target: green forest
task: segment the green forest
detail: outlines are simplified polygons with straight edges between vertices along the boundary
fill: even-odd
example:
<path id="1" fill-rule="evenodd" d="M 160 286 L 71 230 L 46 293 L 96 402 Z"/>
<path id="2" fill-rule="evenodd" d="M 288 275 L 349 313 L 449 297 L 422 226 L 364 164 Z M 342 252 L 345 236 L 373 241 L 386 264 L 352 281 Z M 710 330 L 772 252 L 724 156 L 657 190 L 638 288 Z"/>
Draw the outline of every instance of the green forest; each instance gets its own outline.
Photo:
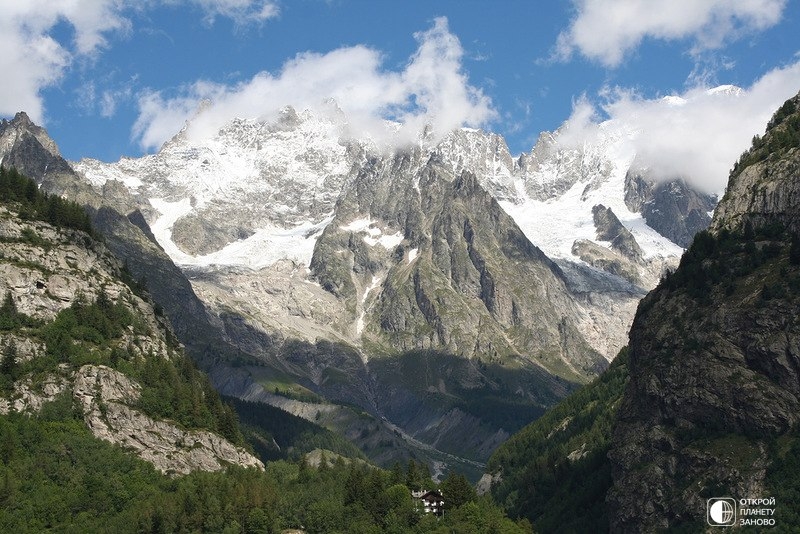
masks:
<path id="1" fill-rule="evenodd" d="M 15 414 L 0 418 L 0 531 L 26 533 L 52 530 L 66 533 L 105 532 L 191 532 L 270 533 L 292 528 L 304 528 L 308 533 L 340 532 L 344 533 L 419 532 L 463 533 L 480 532 L 517 533 L 531 532 L 529 523 L 510 521 L 489 498 L 477 498 L 465 478 L 451 474 L 440 487 L 449 505 L 442 517 L 421 514 L 415 509 L 408 487 L 426 483 L 413 474 L 423 471 L 412 463 L 408 467 L 384 471 L 360 462 L 348 462 L 337 456 L 335 461 L 326 460 L 316 469 L 303 462 L 270 461 L 264 472 L 233 467 L 218 473 L 197 472 L 177 479 L 161 475 L 151 465 L 91 436 L 67 395 L 45 406 L 37 417 Z"/>
<path id="2" fill-rule="evenodd" d="M 18 216 L 24 220 L 41 220 L 58 227 L 76 229 L 95 237 L 89 216 L 81 205 L 41 191 L 35 181 L 21 174 L 14 169 L 10 169 L 0 166 L 0 203 L 13 203 Z"/>
<path id="3" fill-rule="evenodd" d="M 502 481 L 492 489 L 492 493 L 512 517 L 526 517 L 539 532 L 580 533 L 588 532 L 599 533 L 608 531 L 608 522 L 604 500 L 612 481 L 610 468 L 606 456 L 610 447 L 611 431 L 618 405 L 628 380 L 628 349 L 624 348 L 601 376 L 571 395 L 536 421 L 520 431 L 499 447 L 491 458 L 487 467 L 490 473 L 502 473 Z"/>

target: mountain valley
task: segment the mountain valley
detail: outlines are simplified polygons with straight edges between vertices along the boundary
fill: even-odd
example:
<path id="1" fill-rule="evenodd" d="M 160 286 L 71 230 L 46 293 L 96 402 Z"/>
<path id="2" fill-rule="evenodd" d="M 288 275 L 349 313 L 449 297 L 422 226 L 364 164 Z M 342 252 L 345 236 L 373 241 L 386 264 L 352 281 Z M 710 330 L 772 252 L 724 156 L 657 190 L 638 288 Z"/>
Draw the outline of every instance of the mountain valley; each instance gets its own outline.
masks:
<path id="1" fill-rule="evenodd" d="M 573 147 L 559 141 L 559 133 L 543 134 L 532 152 L 513 159 L 500 136 L 466 128 L 438 140 L 421 138 L 417 145 L 389 154 L 367 141 L 348 140 L 336 119 L 286 108 L 273 124 L 236 119 L 208 140 L 195 140 L 190 123 L 155 155 L 108 164 L 87 160 L 68 165 L 46 133 L 21 115 L 4 125 L 5 161 L 18 162 L 48 189 L 94 207 L 93 220 L 136 277 L 143 278 L 173 324 L 176 334 L 225 395 L 271 404 L 350 436 L 372 459 L 384 465 L 411 455 L 452 466 L 455 460 L 476 478 L 492 451 L 514 431 L 603 370 L 624 344 L 637 302 L 679 256 L 681 248 L 648 226 L 643 216 L 628 207 L 660 212 L 663 203 L 677 225 L 697 217 L 697 202 L 681 203 L 688 191 L 676 181 L 674 198 L 642 176 L 630 177 L 634 155 L 626 151 L 624 125 L 607 123 L 596 145 Z M 468 443 L 460 437 L 466 428 L 473 437 Z"/>
<path id="2" fill-rule="evenodd" d="M 492 492 L 513 516 L 526 516 L 542 531 L 570 530 L 603 532 L 702 531 L 721 522 L 710 515 L 710 503 L 721 496 L 735 501 L 731 525 L 790 532 L 797 529 L 797 443 L 798 364 L 797 331 L 800 252 L 798 233 L 797 171 L 800 142 L 800 94 L 785 103 L 732 169 L 728 187 L 714 214 L 709 230 L 698 233 L 675 271 L 669 274 L 641 301 L 630 334 L 630 342 L 604 374 L 503 444 L 490 459 L 487 478 L 493 480 Z M 566 509 L 574 512 L 568 522 L 563 519 Z"/>
<path id="3" fill-rule="evenodd" d="M 24 330 L 3 340 L 30 374 L 14 379 L 2 410 L 39 412 L 69 392 L 80 402 L 86 423 L 95 435 L 127 447 L 168 474 L 220 468 L 202 450 L 231 450 L 222 462 L 261 465 L 255 457 L 207 431 L 187 429 L 135 412 L 151 386 L 116 370 L 122 344 L 148 362 L 153 352 L 184 349 L 207 373 L 217 391 L 236 400 L 245 433 L 229 435 L 240 444 L 244 436 L 270 459 L 282 448 L 267 429 L 285 416 L 258 416 L 258 406 L 265 404 L 306 420 L 317 436 L 306 440 L 382 466 L 417 460 L 439 480 L 456 470 L 466 474 L 500 503 L 511 517 L 526 518 L 546 532 L 565 525 L 559 511 L 573 505 L 591 514 L 573 516 L 569 529 L 627 532 L 700 524 L 703 500 L 723 489 L 737 495 L 771 492 L 789 499 L 780 467 L 795 453 L 794 300 L 797 257 L 795 165 L 798 98 L 787 102 L 732 170 L 730 186 L 719 206 L 681 180 L 657 184 L 608 147 L 564 148 L 548 133 L 529 155 L 511 158 L 497 136 L 473 130 L 456 131 L 435 146 L 420 145 L 384 155 L 365 144 L 327 138 L 334 126 L 290 110 L 273 126 L 236 121 L 218 135 L 245 146 L 306 147 L 303 153 L 241 164 L 250 152 L 215 147 L 217 158 L 246 170 L 214 183 L 202 178 L 214 155 L 188 143 L 188 127 L 154 156 L 112 164 L 64 162 L 50 137 L 22 114 L 2 124 L 3 160 L 30 172 L 43 189 L 87 205 L 88 217 L 78 221 L 104 237 L 86 256 L 76 244 L 54 249 L 64 232 L 6 216 L 4 259 L 10 303 L 3 308 Z M 108 307 L 124 300 L 146 314 L 127 329 L 158 328 L 159 336 L 124 340 L 80 365 L 38 370 L 53 341 L 37 330 L 41 321 Z M 129 439 L 142 424 L 180 446 Z M 548 232 L 533 214 L 560 214 L 563 233 Z M 33 265 L 32 260 L 66 262 L 68 269 Z M 79 284 L 65 273 L 92 268 Z M 687 233 L 699 232 L 677 264 Z M 294 448 L 283 431 L 275 434 L 288 451 Z M 179 453 L 189 439 L 194 460 Z M 107 279 L 127 276 L 127 287 Z M 97 276 L 99 266 L 114 274 Z"/>

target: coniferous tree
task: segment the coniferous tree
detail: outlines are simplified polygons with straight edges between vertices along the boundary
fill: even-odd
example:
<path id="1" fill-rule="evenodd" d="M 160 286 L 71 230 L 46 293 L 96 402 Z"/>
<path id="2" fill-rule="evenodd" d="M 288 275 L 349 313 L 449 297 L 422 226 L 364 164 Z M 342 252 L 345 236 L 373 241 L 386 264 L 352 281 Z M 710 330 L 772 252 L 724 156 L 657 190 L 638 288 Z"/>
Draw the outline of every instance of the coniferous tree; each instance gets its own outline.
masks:
<path id="1" fill-rule="evenodd" d="M 446 509 L 454 509 L 459 507 L 468 502 L 473 502 L 477 497 L 476 492 L 464 475 L 458 473 L 450 472 L 441 484 L 440 488 L 442 492 Z"/>
<path id="2" fill-rule="evenodd" d="M 19 326 L 19 317 L 15 302 L 14 301 L 10 291 L 7 291 L 3 300 L 3 302 L 0 306 L 0 330 L 11 330 Z"/>
<path id="3" fill-rule="evenodd" d="M 7 291 L 4 297 L 3 303 L 0 309 L 0 313 L 7 314 L 17 314 L 17 308 L 10 291 Z"/>
<path id="4" fill-rule="evenodd" d="M 3 356 L 0 362 L 0 373 L 14 380 L 17 378 L 18 363 L 17 360 L 17 347 L 13 340 L 7 344 L 3 352 Z"/>
<path id="5" fill-rule="evenodd" d="M 347 478 L 345 484 L 345 488 L 344 503 L 347 505 L 363 502 L 365 493 L 364 482 L 364 473 L 361 467 L 352 462 L 350 466 Z"/>
<path id="6" fill-rule="evenodd" d="M 413 490 L 421 489 L 423 481 L 418 465 L 413 459 L 410 459 L 408 465 L 406 473 L 406 486 Z"/>
<path id="7" fill-rule="evenodd" d="M 395 462 L 391 469 L 390 474 L 390 485 L 401 484 L 405 484 L 405 478 L 402 466 L 399 461 Z"/>

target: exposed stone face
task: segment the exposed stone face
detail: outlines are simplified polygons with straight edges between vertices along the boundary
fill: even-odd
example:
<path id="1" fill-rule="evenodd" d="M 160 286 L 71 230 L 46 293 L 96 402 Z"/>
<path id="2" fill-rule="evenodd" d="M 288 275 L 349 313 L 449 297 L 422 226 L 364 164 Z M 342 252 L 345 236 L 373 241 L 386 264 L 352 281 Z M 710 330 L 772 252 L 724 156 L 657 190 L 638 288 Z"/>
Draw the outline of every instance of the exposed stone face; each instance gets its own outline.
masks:
<path id="1" fill-rule="evenodd" d="M 798 427 L 800 417 L 800 295 L 790 280 L 800 280 L 800 268 L 787 260 L 791 231 L 796 231 L 800 207 L 797 182 L 798 147 L 787 148 L 738 171 L 731 178 L 727 192 L 716 211 L 710 228 L 721 240 L 723 228 L 735 232 L 725 245 L 703 245 L 687 261 L 702 271 L 697 276 L 712 280 L 698 290 L 696 278 L 661 285 L 642 301 L 630 332 L 630 380 L 618 412 L 610 454 L 614 484 L 607 497 L 612 532 L 645 532 L 667 530 L 681 524 L 705 525 L 705 500 L 721 488 L 734 499 L 763 496 L 770 442 Z M 777 222 L 791 230 L 755 239 L 753 233 Z M 766 246 L 778 251 L 754 268 L 747 246 L 766 255 Z M 723 283 L 713 282 L 713 266 L 729 266 L 729 274 Z M 764 143 L 768 147 L 775 130 L 768 129 Z M 773 296 L 768 283 L 779 288 Z M 750 238 L 743 227 L 751 223 Z"/>
<path id="2" fill-rule="evenodd" d="M 57 313 L 71 305 L 79 295 L 88 300 L 93 300 L 103 290 L 115 299 L 128 289 L 118 280 L 119 265 L 107 249 L 84 234 L 73 230 L 60 230 L 40 221 L 22 221 L 4 207 L 0 207 L 0 252 L 4 261 L 0 261 L 0 294 L 4 295 L 9 292 L 19 311 L 36 318 L 51 320 Z"/>
<path id="3" fill-rule="evenodd" d="M 598 240 L 611 242 L 611 247 L 629 259 L 634 262 L 642 262 L 642 251 L 635 239 L 629 230 L 624 227 L 611 209 L 600 204 L 593 206 L 592 211 Z"/>
<path id="4" fill-rule="evenodd" d="M 257 359 L 331 399 L 358 404 L 369 411 L 390 412 L 425 439 L 454 443 L 458 430 L 447 423 L 458 420 L 474 435 L 475 449 L 486 455 L 503 429 L 482 427 L 470 414 L 453 414 L 431 405 L 417 392 L 407 392 L 383 379 L 367 360 L 425 348 L 519 366 L 536 378 L 514 387 L 515 394 L 548 405 L 570 388 L 550 373 L 580 382 L 597 373 L 620 349 L 642 290 L 615 275 L 569 261 L 559 266 L 548 260 L 500 209 L 495 199 L 515 203 L 527 195 L 542 201 L 581 185 L 583 201 L 609 181 L 624 161 L 611 162 L 605 147 L 564 149 L 552 134 L 544 134 L 532 153 L 513 160 L 501 136 L 468 130 L 453 131 L 437 147 L 420 146 L 388 155 L 337 135 L 334 124 L 290 109 L 274 124 L 235 119 L 207 144 L 192 145 L 183 132 L 167 143 L 160 154 L 108 165 L 86 160 L 76 165 L 82 175 L 62 176 L 52 190 L 93 206 L 93 223 L 106 237 L 107 247 L 126 262 L 135 279 L 146 278 L 149 291 L 164 308 L 180 340 L 200 363 Z M 158 242 L 180 261 L 242 244 L 266 227 L 295 231 L 306 222 L 313 225 L 302 238 L 316 247 L 309 274 L 299 261 L 281 260 L 257 271 L 201 263 L 206 270 L 178 269 Z M 454 381 L 444 376 L 443 388 L 480 385 L 480 369 Z M 405 405 L 419 417 L 399 412 L 391 395 L 375 399 L 384 390 L 415 398 Z M 157 226 L 156 221 L 179 210 L 189 210 L 167 225 Z M 640 273 L 646 288 L 652 277 L 646 264 Z M 361 218 L 367 220 L 362 228 L 343 229 Z M 487 380 L 488 389 L 509 386 Z"/>
<path id="5" fill-rule="evenodd" d="M 36 413 L 40 411 L 43 405 L 54 400 L 62 393 L 68 390 L 70 383 L 67 376 L 62 373 L 51 373 L 35 381 L 27 377 L 17 381 L 14 385 L 13 393 L 7 398 L 0 397 L 0 415 L 6 415 L 11 411 L 19 413 Z"/>
<path id="6" fill-rule="evenodd" d="M 61 156 L 57 146 L 44 129 L 32 123 L 24 112 L 20 112 L 10 121 L 4 120 L 0 122 L 0 158 L 4 167 L 9 168 L 14 167 L 20 172 L 41 184 L 50 192 L 61 195 L 66 195 L 82 203 L 89 203 L 88 200 L 93 194 L 89 185 L 78 178 L 66 160 Z"/>
<path id="7" fill-rule="evenodd" d="M 184 430 L 167 421 L 157 421 L 130 406 L 139 399 L 140 386 L 121 373 L 105 366 L 86 365 L 79 369 L 74 377 L 73 396 L 83 409 L 85 422 L 95 436 L 130 450 L 165 474 L 182 475 L 196 470 L 218 471 L 230 464 L 263 469 L 263 462 L 214 433 L 201 430 Z"/>
<path id="8" fill-rule="evenodd" d="M 18 311 L 30 317 L 46 322 L 52 321 L 60 312 L 77 302 L 93 302 L 101 293 L 117 305 L 123 305 L 135 318 L 138 328 L 128 327 L 117 342 L 126 349 L 131 358 L 169 358 L 172 352 L 167 341 L 165 320 L 156 314 L 151 303 L 135 295 L 120 279 L 121 266 L 104 245 L 79 231 L 57 228 L 39 221 L 24 221 L 6 207 L 0 208 L 0 295 L 10 295 Z M 164 473 L 184 474 L 197 469 L 214 471 L 231 464 L 263 468 L 259 460 L 211 432 L 200 430 L 185 431 L 169 421 L 157 421 L 132 407 L 138 399 L 140 387 L 120 372 L 104 366 L 86 365 L 76 371 L 69 363 L 61 363 L 52 371 L 39 376 L 23 375 L 14 380 L 12 391 L 0 399 L 0 415 L 12 410 L 23 413 L 37 413 L 47 403 L 70 391 L 75 400 L 83 408 L 86 423 L 95 436 L 130 449 Z M 47 348 L 32 328 L 21 328 L 12 333 L 4 333 L 0 339 L 0 349 L 4 350 L 13 342 L 19 364 L 44 356 Z"/>
<path id="9" fill-rule="evenodd" d="M 760 306 L 760 284 L 754 283 L 755 292 L 745 292 L 737 299 L 715 300 L 708 306 L 701 306 L 686 296 L 680 297 L 657 291 L 646 298 L 647 312 L 638 314 L 631 331 L 631 382 L 619 411 L 611 457 L 615 470 L 615 485 L 609 497 L 613 517 L 612 528 L 620 532 L 638 532 L 667 527 L 684 517 L 701 517 L 704 510 L 702 488 L 719 483 L 739 496 L 757 495 L 765 473 L 767 448 L 765 439 L 782 433 L 795 426 L 800 418 L 800 328 L 793 319 L 800 311 L 797 300 L 782 302 L 770 301 L 769 306 Z M 753 460 L 750 465 L 740 465 L 735 458 L 719 457 L 685 436 L 693 433 L 702 435 L 714 429 L 723 435 L 758 436 L 762 438 L 741 438 L 744 445 L 738 453 Z"/>
<path id="10" fill-rule="evenodd" d="M 648 176 L 647 172 L 631 170 L 626 176 L 625 185 L 625 203 L 632 211 L 641 212 L 650 227 L 682 247 L 688 247 L 696 233 L 707 228 L 711 222 L 710 211 L 714 210 L 717 200 L 714 196 L 701 193 L 687 185 L 683 179 L 676 179 L 671 181 L 657 182 Z"/>
<path id="11" fill-rule="evenodd" d="M 635 285 L 641 286 L 642 282 L 637 265 L 628 258 L 615 250 L 608 249 L 588 240 L 576 240 L 572 249 L 572 253 L 588 264 L 611 274 L 621 277 Z"/>
<path id="12" fill-rule="evenodd" d="M 777 161 L 768 160 L 756 163 L 746 168 L 730 182 L 727 190 L 718 208 L 711 226 L 716 231 L 726 228 L 730 230 L 742 229 L 749 220 L 755 227 L 761 227 L 773 221 L 777 221 L 796 232 L 800 232 L 800 217 L 796 208 L 800 203 L 800 182 L 797 178 L 800 174 L 800 146 L 789 150 Z"/>
<path id="13" fill-rule="evenodd" d="M 439 165 L 435 157 L 423 164 L 418 153 L 404 154 L 387 163 L 379 162 L 356 178 L 352 190 L 337 203 L 336 215 L 317 243 L 311 267 L 323 287 L 347 301 L 349 310 L 363 311 L 369 306 L 370 313 L 364 316 L 364 337 L 402 351 L 432 348 L 467 357 L 480 356 L 491 361 L 555 355 L 579 375 L 592 374 L 605 363 L 588 345 L 579 328 L 582 311 L 573 301 L 561 277 L 560 269 L 530 242 L 473 175 L 465 171 L 456 177 Z M 395 236 L 396 245 L 371 245 L 372 233 L 376 236 Z"/>

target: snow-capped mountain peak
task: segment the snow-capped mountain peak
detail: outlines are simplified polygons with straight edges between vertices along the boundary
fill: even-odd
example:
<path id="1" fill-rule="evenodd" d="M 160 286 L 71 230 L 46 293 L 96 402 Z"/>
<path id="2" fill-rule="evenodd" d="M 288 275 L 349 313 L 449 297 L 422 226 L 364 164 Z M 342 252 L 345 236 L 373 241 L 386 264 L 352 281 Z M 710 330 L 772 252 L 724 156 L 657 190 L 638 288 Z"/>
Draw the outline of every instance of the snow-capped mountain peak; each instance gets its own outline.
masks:
<path id="1" fill-rule="evenodd" d="M 145 213 L 157 239 L 177 263 L 192 265 L 222 264 L 262 267 L 284 257 L 309 264 L 314 238 L 330 219 L 336 199 L 355 162 L 364 153 L 358 146 L 341 140 L 342 124 L 306 111 L 298 113 L 293 108 L 284 108 L 275 120 L 269 123 L 250 119 L 233 119 L 213 135 L 197 140 L 187 134 L 191 124 L 163 146 L 157 154 L 106 164 L 93 160 L 84 160 L 74 165 L 95 187 L 100 188 L 109 180 L 121 181 L 143 204 L 139 208 Z"/>

